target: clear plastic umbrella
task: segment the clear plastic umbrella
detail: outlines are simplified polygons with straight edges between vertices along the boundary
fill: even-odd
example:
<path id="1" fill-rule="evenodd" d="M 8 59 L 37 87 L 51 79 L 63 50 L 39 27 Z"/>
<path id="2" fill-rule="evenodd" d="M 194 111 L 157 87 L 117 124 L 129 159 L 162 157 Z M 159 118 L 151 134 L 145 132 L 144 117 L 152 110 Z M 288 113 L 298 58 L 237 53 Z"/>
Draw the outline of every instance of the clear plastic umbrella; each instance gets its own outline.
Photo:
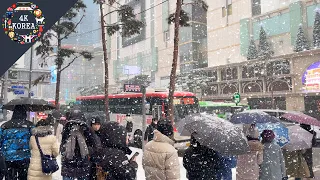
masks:
<path id="1" fill-rule="evenodd" d="M 287 127 L 289 131 L 290 142 L 283 147 L 283 148 L 288 150 L 289 151 L 294 151 L 299 150 L 308 149 L 312 147 L 312 142 L 313 134 L 305 130 L 299 126 L 297 125 L 292 125 L 294 126 L 289 126 Z"/>

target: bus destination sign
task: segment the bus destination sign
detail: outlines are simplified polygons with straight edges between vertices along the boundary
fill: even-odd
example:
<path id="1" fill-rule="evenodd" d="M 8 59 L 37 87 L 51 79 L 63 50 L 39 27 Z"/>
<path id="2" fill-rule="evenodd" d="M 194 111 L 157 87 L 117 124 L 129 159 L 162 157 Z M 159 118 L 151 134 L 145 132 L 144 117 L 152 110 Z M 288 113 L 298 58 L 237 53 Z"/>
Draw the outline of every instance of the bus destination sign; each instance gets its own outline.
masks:
<path id="1" fill-rule="evenodd" d="M 128 84 L 124 84 L 124 92 L 137 92 L 135 93 L 143 92 L 141 90 L 141 86 L 140 85 Z"/>

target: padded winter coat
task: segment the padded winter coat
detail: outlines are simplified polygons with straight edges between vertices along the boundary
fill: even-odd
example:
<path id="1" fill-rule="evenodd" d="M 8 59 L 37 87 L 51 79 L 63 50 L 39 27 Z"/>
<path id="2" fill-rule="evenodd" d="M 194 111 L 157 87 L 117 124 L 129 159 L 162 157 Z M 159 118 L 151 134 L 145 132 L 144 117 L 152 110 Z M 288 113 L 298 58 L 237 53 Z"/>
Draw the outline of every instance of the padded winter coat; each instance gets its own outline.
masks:
<path id="1" fill-rule="evenodd" d="M 168 137 L 159 132 L 160 131 L 154 130 L 154 136 L 153 140 L 147 143 L 145 147 L 145 151 L 143 155 L 143 166 L 145 173 L 146 180 L 180 180 L 180 169 L 178 156 L 177 151 L 173 146 L 175 142 Z"/>
<path id="2" fill-rule="evenodd" d="M 286 177 L 286 173 L 285 162 L 282 151 L 279 145 L 275 143 L 265 143 L 264 146 L 263 158 L 263 162 L 260 166 L 261 171 L 260 174 L 260 180 L 280 180 L 284 177 Z"/>
<path id="3" fill-rule="evenodd" d="M 0 132 L 0 150 L 1 150 L 6 161 L 26 161 L 28 162 L 30 157 L 29 142 L 31 135 L 31 130 L 34 126 L 32 122 L 22 119 L 20 119 L 16 118 L 18 119 L 13 119 L 1 125 Z"/>
<path id="4" fill-rule="evenodd" d="M 203 146 L 197 145 L 199 146 L 194 147 L 194 146 L 189 147 L 186 151 L 183 158 L 183 164 L 185 168 L 187 171 L 187 176 L 189 180 L 220 180 L 218 177 L 219 170 L 223 168 L 223 162 L 221 158 L 218 153 L 217 153 L 213 150 Z"/>
<path id="5" fill-rule="evenodd" d="M 30 163 L 28 171 L 28 180 L 50 180 L 52 179 L 51 175 L 46 175 L 42 173 L 41 159 L 40 152 L 37 146 L 35 135 L 38 136 L 40 146 L 42 150 L 45 155 L 51 155 L 55 157 L 59 156 L 59 147 L 58 142 L 56 138 L 53 134 L 53 128 L 49 126 L 41 126 L 34 128 L 32 131 L 32 135 L 30 139 L 30 144 L 31 156 Z"/>
<path id="6" fill-rule="evenodd" d="M 236 171 L 237 171 L 236 179 L 239 180 L 258 180 L 259 178 L 259 166 L 263 161 L 263 145 L 257 140 L 252 140 L 248 142 L 250 148 L 250 152 L 246 154 L 240 155 L 238 156 L 237 163 L 237 167 Z M 282 179 L 277 179 L 280 180 Z"/>

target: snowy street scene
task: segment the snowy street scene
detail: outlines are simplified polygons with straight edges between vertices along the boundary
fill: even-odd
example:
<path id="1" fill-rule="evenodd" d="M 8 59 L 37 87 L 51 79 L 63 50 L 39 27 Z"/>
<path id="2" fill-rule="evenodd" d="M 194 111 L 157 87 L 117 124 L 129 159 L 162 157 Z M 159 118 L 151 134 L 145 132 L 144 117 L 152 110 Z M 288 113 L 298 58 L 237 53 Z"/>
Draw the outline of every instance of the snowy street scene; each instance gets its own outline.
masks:
<path id="1" fill-rule="evenodd" d="M 132 0 L 74 0 L 74 5 L 66 9 L 62 15 L 53 14 L 58 19 L 51 23 L 53 15 L 32 2 L 16 2 L 5 7 L 1 22 L 5 37 L 24 48 L 22 57 L 15 49 L 14 61 L 4 68 L 0 80 L 0 180 L 303 180 L 320 179 L 320 0 Z M 24 33 L 24 27 L 32 31 Z M 5 55 L 3 62 L 8 60 Z"/>

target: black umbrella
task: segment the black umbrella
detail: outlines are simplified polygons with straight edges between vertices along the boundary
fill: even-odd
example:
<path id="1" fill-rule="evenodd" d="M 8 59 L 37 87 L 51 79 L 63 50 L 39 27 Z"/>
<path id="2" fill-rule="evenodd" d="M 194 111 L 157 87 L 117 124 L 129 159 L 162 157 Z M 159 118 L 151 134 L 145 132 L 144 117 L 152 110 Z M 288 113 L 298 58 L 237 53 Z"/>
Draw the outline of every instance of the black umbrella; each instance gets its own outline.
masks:
<path id="1" fill-rule="evenodd" d="M 28 111 L 35 112 L 39 111 L 43 111 L 55 109 L 55 106 L 54 106 L 50 104 L 46 101 L 42 99 L 26 98 L 22 98 L 18 99 L 14 99 L 7 103 L 8 104 L 3 105 L 2 109 L 5 109 L 13 111 L 14 110 L 16 106 L 22 106 Z"/>
<path id="2" fill-rule="evenodd" d="M 178 127 L 178 131 L 181 136 L 188 136 L 195 132 L 194 137 L 200 144 L 212 149 L 222 154 L 227 155 L 237 155 L 246 154 L 249 150 L 249 146 L 245 137 L 240 128 L 226 120 L 220 118 L 216 116 L 204 113 L 196 114 L 190 115 L 185 118 L 179 122 Z"/>

